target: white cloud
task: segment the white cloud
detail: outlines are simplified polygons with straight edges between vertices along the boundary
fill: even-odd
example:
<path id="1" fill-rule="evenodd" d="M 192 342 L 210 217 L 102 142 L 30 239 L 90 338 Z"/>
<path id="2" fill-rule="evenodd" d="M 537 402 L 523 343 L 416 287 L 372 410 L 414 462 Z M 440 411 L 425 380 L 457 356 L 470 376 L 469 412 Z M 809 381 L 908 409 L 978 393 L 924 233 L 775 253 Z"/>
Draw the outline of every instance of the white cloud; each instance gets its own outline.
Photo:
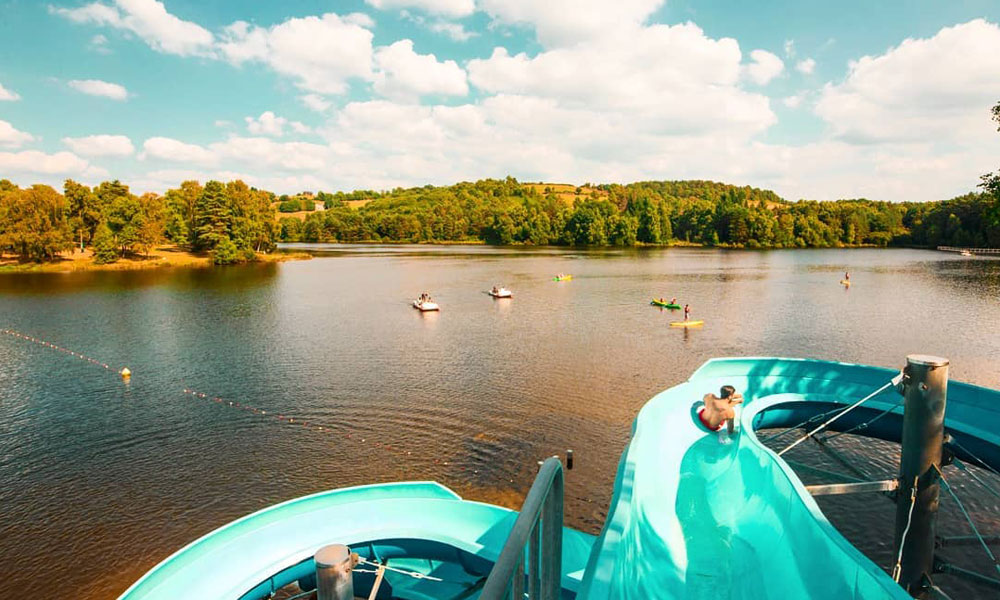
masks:
<path id="1" fill-rule="evenodd" d="M 233 123 L 227 120 L 219 119 L 214 121 L 214 126 L 218 128 L 228 128 L 233 126 Z"/>
<path id="2" fill-rule="evenodd" d="M 366 3 L 380 10 L 402 9 L 413 8 L 426 12 L 455 18 L 469 16 L 474 12 L 475 8 L 474 0 L 365 0 Z"/>
<path id="3" fill-rule="evenodd" d="M 68 175 L 81 174 L 93 176 L 107 175 L 106 171 L 97 167 L 93 167 L 85 160 L 69 152 L 64 151 L 50 154 L 34 150 L 28 150 L 19 152 L 0 152 L 0 169 L 6 173 L 17 173 L 51 175 Z"/>
<path id="4" fill-rule="evenodd" d="M 319 95 L 310 93 L 311 94 L 306 94 L 299 97 L 300 101 L 308 108 L 316 112 L 324 112 L 331 106 L 331 102 Z"/>
<path id="5" fill-rule="evenodd" d="M 103 134 L 76 138 L 64 137 L 61 141 L 74 153 L 86 156 L 130 156 L 134 151 L 133 145 L 129 138 L 123 135 L 109 135 Z"/>
<path id="6" fill-rule="evenodd" d="M 321 171 L 331 163 L 331 156 L 329 146 L 305 142 L 280 142 L 264 137 L 249 137 L 233 136 L 224 141 L 210 144 L 211 152 L 219 158 L 242 163 L 259 169 L 270 168 L 296 172 Z"/>
<path id="7" fill-rule="evenodd" d="M 850 64 L 848 75 L 842 83 L 825 85 L 815 109 L 816 114 L 828 122 L 834 135 L 844 140 L 869 143 L 882 142 L 935 140 L 966 144 L 992 142 L 995 134 L 988 125 L 988 110 L 1000 96 L 1000 26 L 977 19 L 967 23 L 944 28 L 931 38 L 906 40 L 880 56 L 866 56 Z"/>
<path id="8" fill-rule="evenodd" d="M 467 41 L 479 34 L 472 31 L 466 30 L 462 24 L 443 21 L 437 21 L 429 25 L 430 30 L 439 33 L 444 33 L 454 41 L 461 42 Z"/>
<path id="9" fill-rule="evenodd" d="M 785 56 L 789 58 L 793 58 L 796 53 L 794 45 L 794 40 L 789 39 L 784 42 L 783 48 Z"/>
<path id="10" fill-rule="evenodd" d="M 99 54 L 110 54 L 111 50 L 108 46 L 108 38 L 102 34 L 97 34 L 92 37 L 88 45 L 90 49 Z"/>
<path id="11" fill-rule="evenodd" d="M 616 2 L 601 0 L 480 0 L 479 5 L 481 9 L 490 14 L 496 23 L 512 25 L 526 25 L 534 29 L 539 40 L 545 47 L 568 46 L 584 40 L 607 36 L 609 32 L 631 31 L 642 25 L 649 16 L 663 4 L 665 0 L 620 0 Z"/>
<path id="12" fill-rule="evenodd" d="M 802 103 L 804 99 L 804 94 L 801 93 L 786 97 L 782 99 L 782 103 L 787 107 L 793 109 L 798 108 Z"/>
<path id="13" fill-rule="evenodd" d="M 217 160 L 216 154 L 207 149 L 198 145 L 186 143 L 175 139 L 163 137 L 153 137 L 146 140 L 143 145 L 143 152 L 140 156 L 141 159 L 152 158 L 173 162 L 194 162 L 206 164 L 214 164 Z"/>
<path id="14" fill-rule="evenodd" d="M 0 101 L 15 101 L 20 99 L 20 96 L 15 92 L 7 89 L 0 83 Z"/>
<path id="15" fill-rule="evenodd" d="M 0 147 L 11 148 L 15 148 L 25 143 L 33 141 L 35 138 L 30 134 L 16 129 L 13 125 L 6 121 L 0 119 Z"/>
<path id="16" fill-rule="evenodd" d="M 571 47 L 548 50 L 531 57 L 523 53 L 511 56 L 505 48 L 496 48 L 489 59 L 475 59 L 468 63 L 469 81 L 483 92 L 553 99 L 559 107 L 592 111 L 596 123 L 607 123 L 631 120 L 641 124 L 640 131 L 674 134 L 711 131 L 729 131 L 743 135 L 760 131 L 774 123 L 775 117 L 765 96 L 739 89 L 741 52 L 735 39 L 710 40 L 695 24 L 673 25 L 655 25 L 634 30 L 624 37 L 616 35 Z"/>
<path id="17" fill-rule="evenodd" d="M 433 54 L 421 55 L 413 51 L 413 41 L 407 39 L 398 41 L 389 46 L 380 47 L 375 53 L 375 60 L 378 70 L 375 76 L 374 91 L 383 96 L 404 99 L 410 99 L 425 95 L 437 94 L 451 96 L 464 96 L 469 93 L 466 72 L 452 60 L 439 62 Z"/>
<path id="18" fill-rule="evenodd" d="M 772 53 L 758 49 L 750 52 L 751 63 L 745 66 L 746 73 L 750 80 L 759 85 L 765 85 L 779 75 L 784 70 L 784 63 L 780 58 Z"/>
<path id="19" fill-rule="evenodd" d="M 165 53 L 181 55 L 207 55 L 211 54 L 214 37 L 209 31 L 193 22 L 183 20 L 168 12 L 163 3 L 156 0 L 115 0 L 115 7 L 95 2 L 74 9 L 50 7 L 50 11 L 76 22 L 104 25 L 133 33 L 142 39 L 154 50 Z"/>
<path id="20" fill-rule="evenodd" d="M 815 71 L 816 62 L 813 58 L 807 58 L 796 63 L 795 68 L 798 72 L 805 74 L 811 74 Z"/>
<path id="21" fill-rule="evenodd" d="M 279 137 L 284 134 L 284 127 L 287 122 L 286 118 L 277 116 L 271 111 L 264 111 L 258 118 L 250 117 L 245 117 L 245 121 L 249 132 L 256 135 L 265 135 Z"/>
<path id="22" fill-rule="evenodd" d="M 312 133 L 312 128 L 298 121 L 290 121 L 289 124 L 293 131 L 300 134 L 305 134 Z"/>
<path id="23" fill-rule="evenodd" d="M 82 93 L 95 96 L 106 97 L 114 100 L 121 101 L 127 99 L 128 93 L 125 87 L 119 84 L 98 80 L 72 80 L 67 82 L 70 87 Z"/>
<path id="24" fill-rule="evenodd" d="M 243 22 L 237 22 L 225 28 L 219 47 L 221 54 L 232 64 L 238 65 L 248 62 L 264 63 L 279 73 L 294 78 L 297 86 L 305 90 L 322 94 L 341 94 L 347 91 L 349 80 L 353 78 L 368 80 L 372 79 L 372 32 L 354 19 L 342 18 L 332 12 L 321 17 L 313 16 L 289 19 L 282 23 L 268 28 L 263 28 Z"/>

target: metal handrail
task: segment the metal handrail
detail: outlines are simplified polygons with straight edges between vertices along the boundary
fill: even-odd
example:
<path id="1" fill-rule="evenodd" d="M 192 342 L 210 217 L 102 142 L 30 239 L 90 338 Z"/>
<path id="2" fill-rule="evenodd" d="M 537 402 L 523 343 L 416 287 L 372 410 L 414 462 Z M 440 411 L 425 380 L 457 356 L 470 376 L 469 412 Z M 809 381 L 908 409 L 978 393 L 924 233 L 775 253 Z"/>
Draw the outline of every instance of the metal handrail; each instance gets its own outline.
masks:
<path id="1" fill-rule="evenodd" d="M 526 574 L 529 600 L 558 600 L 561 594 L 562 548 L 564 482 L 562 463 L 558 458 L 552 457 L 544 461 L 526 497 L 505 544 L 480 594 L 480 600 L 523 600 Z M 525 546 L 528 546 L 527 569 L 525 559 Z"/>

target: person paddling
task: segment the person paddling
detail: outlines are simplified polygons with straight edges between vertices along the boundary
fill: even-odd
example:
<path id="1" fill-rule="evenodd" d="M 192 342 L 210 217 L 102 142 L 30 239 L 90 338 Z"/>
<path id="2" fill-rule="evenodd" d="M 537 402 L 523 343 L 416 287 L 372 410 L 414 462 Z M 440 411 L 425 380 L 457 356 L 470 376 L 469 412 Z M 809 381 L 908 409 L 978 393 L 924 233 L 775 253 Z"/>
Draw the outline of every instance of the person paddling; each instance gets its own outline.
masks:
<path id="1" fill-rule="evenodd" d="M 850 274 L 849 272 L 845 272 L 845 276 L 844 277 L 845 281 L 849 282 L 850 280 Z"/>
<path id="2" fill-rule="evenodd" d="M 689 304 L 685 304 L 684 309 L 684 321 L 688 321 L 689 320 L 690 312 L 691 312 Z"/>

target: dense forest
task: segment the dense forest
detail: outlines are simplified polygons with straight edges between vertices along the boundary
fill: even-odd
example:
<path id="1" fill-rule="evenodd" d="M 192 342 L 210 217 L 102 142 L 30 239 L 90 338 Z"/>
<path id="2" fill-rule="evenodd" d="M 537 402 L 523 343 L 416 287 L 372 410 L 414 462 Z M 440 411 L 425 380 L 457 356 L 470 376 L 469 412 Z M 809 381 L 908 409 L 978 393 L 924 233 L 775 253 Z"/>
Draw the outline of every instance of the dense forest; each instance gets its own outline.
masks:
<path id="1" fill-rule="evenodd" d="M 117 180 L 91 188 L 67 179 L 62 194 L 45 184 L 22 188 L 0 179 L 0 251 L 28 260 L 46 260 L 73 248 L 93 247 L 96 262 L 112 262 L 124 256 L 141 256 L 158 244 L 171 243 L 195 252 L 210 252 L 217 265 L 253 260 L 258 252 L 270 252 L 278 241 L 333 242 L 484 242 L 488 244 L 579 245 L 695 244 L 739 248 L 793 248 L 874 245 L 1000 247 L 1000 186 L 995 175 L 984 178 L 983 191 L 945 201 L 896 203 L 865 200 L 811 201 L 788 202 L 769 191 L 706 181 L 648 182 L 580 188 L 568 197 L 540 184 L 523 184 L 512 178 L 397 190 L 365 196 L 337 193 L 282 200 L 270 192 L 254 189 L 241 182 L 186 182 L 162 195 L 149 193 L 137 196 Z M 309 201 L 326 209 L 283 217 L 280 208 L 291 202 L 300 211 Z M 347 201 L 368 201 L 356 209 Z"/>
<path id="2" fill-rule="evenodd" d="M 5 253 L 15 254 L 22 260 L 51 260 L 61 252 L 88 247 L 92 249 L 94 261 L 101 264 L 114 262 L 123 257 L 147 255 L 154 246 L 168 242 L 190 251 L 210 253 L 216 265 L 254 260 L 259 252 L 274 250 L 278 231 L 272 206 L 273 194 L 251 188 L 241 181 L 225 183 L 210 181 L 203 186 L 194 181 L 188 181 L 162 195 L 147 193 L 136 197 L 127 186 L 115 180 L 91 188 L 67 179 L 62 194 L 46 184 L 21 189 L 5 179 L 0 181 L 0 258 Z"/>
<path id="3" fill-rule="evenodd" d="M 981 191 L 944 201 L 895 203 L 862 199 L 788 202 L 770 191 L 706 181 L 657 181 L 579 187 L 523 183 L 511 178 L 377 192 L 372 190 L 280 196 L 247 186 L 243 181 L 197 183 L 189 180 L 162 196 L 151 192 L 137 196 L 116 179 L 91 188 L 68 179 L 61 193 L 43 184 L 21 189 L 5 179 L 0 180 L 0 259 L 7 252 L 25 260 L 49 260 L 70 249 L 92 247 L 96 263 L 145 254 L 164 241 L 194 252 L 209 252 L 217 265 L 248 261 L 274 249 L 276 242 L 482 242 L 496 244 L 633 246 L 682 243 L 739 248 L 789 248 L 891 245 L 929 247 L 941 245 L 1000 248 L 1000 171 L 982 176 Z M 1000 103 L 993 110 L 993 118 L 1000 126 Z"/>

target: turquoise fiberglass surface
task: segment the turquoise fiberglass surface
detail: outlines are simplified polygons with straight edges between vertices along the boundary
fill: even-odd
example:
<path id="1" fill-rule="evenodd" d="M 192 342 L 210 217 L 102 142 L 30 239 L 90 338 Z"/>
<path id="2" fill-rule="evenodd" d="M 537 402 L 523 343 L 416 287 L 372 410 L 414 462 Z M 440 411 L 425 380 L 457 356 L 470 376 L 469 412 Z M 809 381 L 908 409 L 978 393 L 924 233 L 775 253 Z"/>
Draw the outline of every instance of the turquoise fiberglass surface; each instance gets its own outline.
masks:
<path id="1" fill-rule="evenodd" d="M 910 597 L 878 567 L 847 542 L 826 519 L 792 470 L 752 433 L 754 423 L 775 427 L 795 424 L 835 404 L 855 402 L 883 385 L 896 373 L 888 369 L 815 360 L 749 359 L 714 359 L 704 364 L 687 382 L 660 393 L 644 406 L 634 423 L 633 437 L 622 457 L 608 518 L 594 548 L 579 596 L 582 600 L 611 598 L 758 599 L 811 598 L 822 599 Z M 977 444 L 987 462 L 999 462 L 997 428 L 1000 423 L 1000 392 L 950 381 L 946 427 L 966 444 Z M 732 384 L 745 395 L 740 434 L 731 444 L 723 444 L 697 421 L 696 409 L 704 394 Z M 880 411 L 900 403 L 901 397 L 890 388 L 864 405 L 866 410 Z M 780 404 L 774 411 L 760 412 Z M 812 409 L 795 411 L 796 406 Z"/>
<path id="2" fill-rule="evenodd" d="M 334 490 L 296 499 L 267 508 L 232 522 L 189 544 L 154 567 L 120 596 L 120 600 L 175 600 L 179 598 L 218 599 L 236 599 L 276 574 L 307 560 L 323 545 L 334 543 L 357 545 L 369 541 L 387 539 L 416 539 L 443 543 L 493 562 L 500 553 L 517 513 L 497 506 L 463 500 L 451 490 L 435 482 L 400 482 Z M 565 528 L 563 554 L 564 571 L 563 586 L 576 591 L 595 537 Z"/>

